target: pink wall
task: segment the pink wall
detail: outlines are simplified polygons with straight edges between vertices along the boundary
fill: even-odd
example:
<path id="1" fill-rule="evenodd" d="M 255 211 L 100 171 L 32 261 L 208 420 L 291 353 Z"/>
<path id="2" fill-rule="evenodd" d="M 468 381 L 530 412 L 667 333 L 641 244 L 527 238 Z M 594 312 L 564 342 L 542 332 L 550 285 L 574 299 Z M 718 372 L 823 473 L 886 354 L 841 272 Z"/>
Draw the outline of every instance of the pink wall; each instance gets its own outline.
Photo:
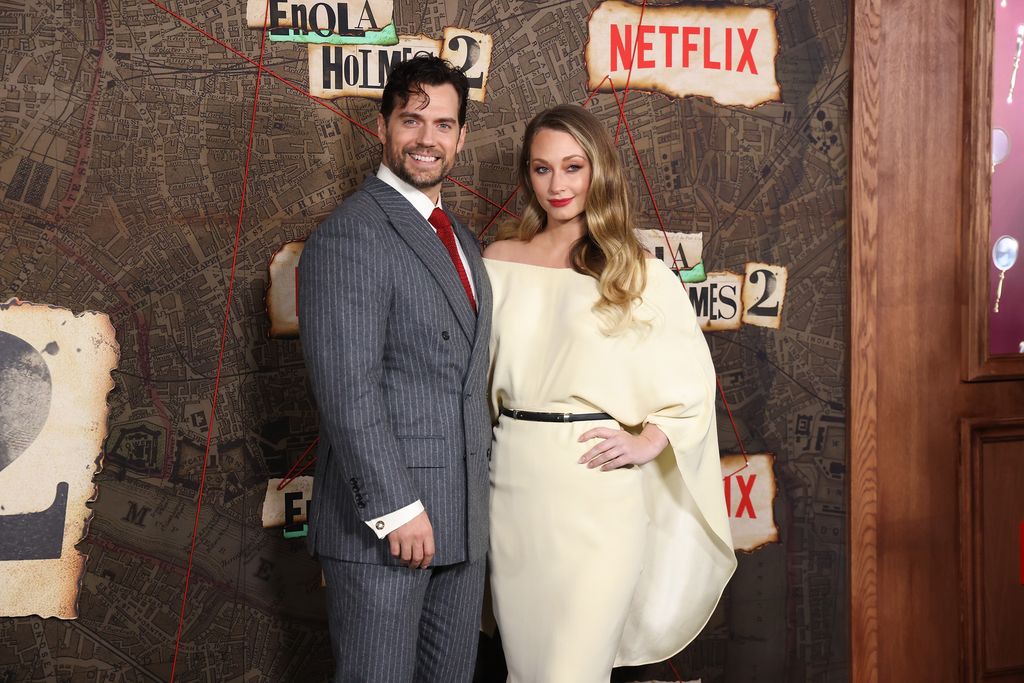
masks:
<path id="1" fill-rule="evenodd" d="M 1006 103 L 1016 45 L 1017 27 L 1024 23 L 1024 0 L 1007 0 L 1006 7 L 1000 7 L 1000 0 L 994 0 L 996 23 L 994 40 L 993 85 L 993 111 L 992 126 L 1005 129 L 1010 139 L 1010 153 L 1006 160 L 996 168 L 992 183 L 992 217 L 990 249 L 998 237 L 1005 234 L 1015 237 L 1024 249 L 1024 58 L 1018 72 L 1013 104 Z M 999 314 L 992 313 L 999 273 L 989 259 L 990 277 L 990 351 L 994 354 L 1018 353 L 1020 342 L 1024 341 L 1024 253 L 1006 274 Z"/>

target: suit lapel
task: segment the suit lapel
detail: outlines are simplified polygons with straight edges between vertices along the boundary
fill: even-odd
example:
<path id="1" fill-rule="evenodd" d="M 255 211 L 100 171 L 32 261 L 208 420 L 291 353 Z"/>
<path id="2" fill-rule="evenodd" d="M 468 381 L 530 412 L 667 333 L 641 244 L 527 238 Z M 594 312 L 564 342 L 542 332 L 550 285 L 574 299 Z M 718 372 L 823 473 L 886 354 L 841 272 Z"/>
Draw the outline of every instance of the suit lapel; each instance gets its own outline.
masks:
<path id="1" fill-rule="evenodd" d="M 456 221 L 452 219 L 456 234 L 466 255 L 474 280 L 478 310 L 475 336 L 473 340 L 472 355 L 467 376 L 472 376 L 474 366 L 487 358 L 487 352 L 489 348 L 492 311 L 492 293 L 488 276 L 481 256 L 479 243 L 475 235 L 469 229 L 462 226 Z"/>
<path id="2" fill-rule="evenodd" d="M 433 277 L 446 298 L 467 338 L 472 341 L 475 336 L 476 320 L 462 284 L 447 251 L 429 224 L 402 195 L 379 179 L 372 176 L 366 180 L 363 187 L 379 204 L 398 234 L 422 262 Z M 474 279 L 479 268 L 474 268 L 470 262 Z"/>

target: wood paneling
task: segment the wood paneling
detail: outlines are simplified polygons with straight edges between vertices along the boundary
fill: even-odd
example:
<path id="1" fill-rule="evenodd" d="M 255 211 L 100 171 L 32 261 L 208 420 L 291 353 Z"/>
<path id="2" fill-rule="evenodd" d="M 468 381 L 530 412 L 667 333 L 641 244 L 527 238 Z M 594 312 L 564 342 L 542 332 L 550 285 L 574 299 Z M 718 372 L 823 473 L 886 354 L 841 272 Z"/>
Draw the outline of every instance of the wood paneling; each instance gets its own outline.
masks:
<path id="1" fill-rule="evenodd" d="M 964 681 L 992 681 L 1007 683 L 1024 681 L 1024 588 L 1021 582 L 1019 530 L 1024 518 L 1024 418 L 1006 419 L 978 418 L 963 421 L 960 475 L 960 545 L 963 582 L 961 603 L 963 607 Z"/>
<path id="2" fill-rule="evenodd" d="M 853 147 L 851 218 L 851 620 L 854 681 L 962 681 L 965 646 L 961 624 L 958 484 L 961 418 L 1024 416 L 1024 382 L 963 383 L 962 362 L 966 334 L 963 289 L 958 284 L 965 228 L 964 166 L 966 14 L 961 0 L 933 0 L 927 4 L 854 0 Z"/>

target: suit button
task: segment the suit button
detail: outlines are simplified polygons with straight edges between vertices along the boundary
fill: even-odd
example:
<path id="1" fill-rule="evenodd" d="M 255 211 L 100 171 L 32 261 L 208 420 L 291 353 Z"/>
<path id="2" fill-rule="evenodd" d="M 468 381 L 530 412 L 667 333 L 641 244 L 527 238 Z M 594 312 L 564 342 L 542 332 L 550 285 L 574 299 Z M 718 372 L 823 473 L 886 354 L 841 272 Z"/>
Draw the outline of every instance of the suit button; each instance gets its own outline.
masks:
<path id="1" fill-rule="evenodd" d="M 448 331 L 446 330 L 441 332 L 442 339 L 446 341 L 450 339 L 450 335 Z"/>
<path id="2" fill-rule="evenodd" d="M 383 530 L 386 524 L 382 521 L 377 521 L 375 525 L 376 529 L 379 530 Z"/>

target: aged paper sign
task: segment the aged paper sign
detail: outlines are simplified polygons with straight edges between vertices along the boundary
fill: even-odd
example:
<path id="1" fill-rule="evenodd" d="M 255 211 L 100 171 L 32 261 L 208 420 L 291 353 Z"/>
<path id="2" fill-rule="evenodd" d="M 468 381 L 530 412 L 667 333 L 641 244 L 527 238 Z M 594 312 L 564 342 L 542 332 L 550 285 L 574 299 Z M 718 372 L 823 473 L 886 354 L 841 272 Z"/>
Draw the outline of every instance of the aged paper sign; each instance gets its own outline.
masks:
<path id="1" fill-rule="evenodd" d="M 334 0 L 330 2 L 315 0 L 247 0 L 246 7 L 247 27 L 252 28 L 292 28 L 321 35 L 362 36 L 367 32 L 378 32 L 393 21 L 393 0 Z"/>
<path id="2" fill-rule="evenodd" d="M 262 524 L 264 528 L 272 528 L 306 522 L 307 518 L 308 504 L 310 500 L 313 486 L 313 476 L 301 476 L 295 478 L 280 490 L 281 477 L 268 480 L 262 511 Z"/>
<path id="3" fill-rule="evenodd" d="M 299 336 L 298 317 L 298 263 L 304 247 L 304 241 L 286 242 L 273 256 L 269 265 L 269 279 L 266 294 L 266 308 L 270 323 L 269 336 L 273 338 L 294 338 Z"/>
<path id="4" fill-rule="evenodd" d="M 737 330 L 743 323 L 775 329 L 780 329 L 782 311 L 787 285 L 787 269 L 783 266 L 752 262 L 745 264 L 745 275 L 728 272 L 713 272 L 707 274 L 707 279 L 701 282 L 689 281 L 686 287 L 690 301 L 693 306 L 703 331 Z"/>
<path id="5" fill-rule="evenodd" d="M 0 616 L 34 615 L 72 619 L 78 616 L 77 600 L 87 557 L 75 548 L 85 535 L 92 512 L 85 504 L 97 495 L 92 479 L 100 467 L 102 445 L 107 432 L 107 395 L 114 385 L 111 375 L 120 354 L 109 317 L 95 312 L 77 315 L 65 309 L 12 301 L 0 306 Z"/>
<path id="6" fill-rule="evenodd" d="M 685 285 L 688 295 L 703 331 L 737 330 L 741 325 L 741 298 L 744 276 L 726 271 L 708 273 L 706 281 Z"/>
<path id="7" fill-rule="evenodd" d="M 699 232 L 685 233 L 686 232 L 663 231 L 659 229 L 637 229 L 637 234 L 643 246 L 657 258 L 661 260 L 670 267 L 681 269 L 690 269 L 702 261 L 703 234 Z"/>
<path id="8" fill-rule="evenodd" d="M 701 95 L 710 97 L 719 104 L 751 107 L 780 99 L 780 88 L 776 80 L 775 63 L 779 45 L 775 24 L 776 10 L 732 5 L 686 4 L 661 7 L 635 5 L 617 0 L 607 0 L 596 7 L 589 20 L 589 39 L 586 49 L 588 88 L 594 89 L 609 76 L 600 89 L 605 92 L 624 89 L 628 78 L 630 89 L 656 91 L 674 97 Z"/>
<path id="9" fill-rule="evenodd" d="M 465 74 L 469 83 L 469 99 L 483 103 L 486 95 L 487 78 L 489 70 L 493 45 L 493 40 L 489 34 L 474 32 L 459 27 L 446 27 L 443 33 L 441 57 Z"/>
<path id="10" fill-rule="evenodd" d="M 777 489 L 773 471 L 774 454 L 724 455 L 721 462 L 726 503 L 729 516 L 734 549 L 750 552 L 766 544 L 779 541 L 779 533 L 773 516 L 773 504 Z"/>
<path id="11" fill-rule="evenodd" d="M 338 45 L 351 44 L 395 45 L 398 41 L 398 36 L 394 24 L 390 24 L 378 31 L 366 31 L 364 35 L 356 36 L 346 36 L 334 34 L 323 36 L 315 32 L 307 32 L 300 29 L 285 28 L 272 30 L 268 36 L 272 42 L 312 43 Z"/>
<path id="12" fill-rule="evenodd" d="M 493 42 L 489 35 L 451 27 L 445 29 L 443 40 L 436 40 L 422 35 L 400 36 L 397 44 L 389 46 L 371 45 L 308 45 L 310 92 L 315 96 L 327 99 L 352 96 L 380 99 L 390 71 L 397 64 L 421 55 L 433 55 L 446 59 L 466 74 L 470 82 L 469 100 L 484 101 Z"/>
<path id="13" fill-rule="evenodd" d="M 358 45 L 328 45 L 308 44 L 310 92 L 315 96 L 327 99 L 349 96 L 357 96 L 377 99 L 381 97 L 388 73 L 397 64 L 421 55 L 439 56 L 441 52 L 441 41 L 421 35 L 400 36 L 398 43 L 392 46 Z"/>
<path id="14" fill-rule="evenodd" d="M 742 297 L 743 303 L 742 323 L 776 329 L 780 328 L 782 311 L 786 291 L 788 272 L 785 267 L 761 263 L 746 263 L 745 268 L 745 277 Z"/>

